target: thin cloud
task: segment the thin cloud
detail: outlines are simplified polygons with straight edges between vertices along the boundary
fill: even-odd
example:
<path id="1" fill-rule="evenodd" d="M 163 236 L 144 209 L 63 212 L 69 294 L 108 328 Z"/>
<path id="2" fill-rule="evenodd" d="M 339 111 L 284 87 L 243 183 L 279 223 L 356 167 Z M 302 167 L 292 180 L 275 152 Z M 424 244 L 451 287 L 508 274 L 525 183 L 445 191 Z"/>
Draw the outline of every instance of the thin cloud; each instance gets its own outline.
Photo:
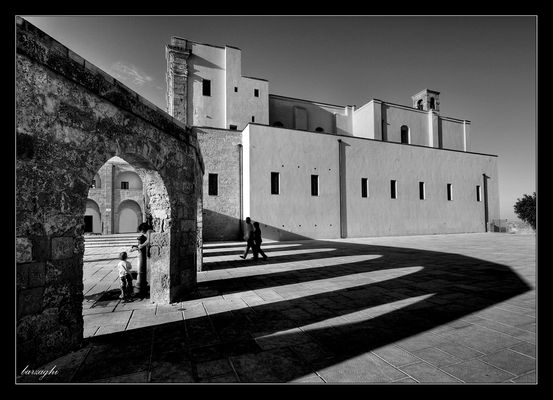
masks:
<path id="1" fill-rule="evenodd" d="M 114 63 L 110 68 L 114 77 L 126 83 L 130 83 L 139 86 L 143 86 L 153 81 L 153 78 L 149 76 L 141 71 L 135 66 L 131 64 L 127 64 L 121 61 L 117 61 L 119 62 Z"/>

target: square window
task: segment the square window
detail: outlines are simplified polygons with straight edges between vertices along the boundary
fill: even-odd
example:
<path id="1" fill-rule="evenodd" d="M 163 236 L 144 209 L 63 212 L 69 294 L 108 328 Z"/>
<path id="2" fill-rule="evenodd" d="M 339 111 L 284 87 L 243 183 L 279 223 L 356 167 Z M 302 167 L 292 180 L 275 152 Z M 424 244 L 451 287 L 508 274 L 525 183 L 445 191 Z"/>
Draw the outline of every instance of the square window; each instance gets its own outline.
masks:
<path id="1" fill-rule="evenodd" d="M 391 197 L 392 199 L 396 199 L 397 197 L 397 181 L 395 180 L 391 180 Z"/>
<path id="2" fill-rule="evenodd" d="M 425 183 L 423 182 L 419 182 L 419 196 L 420 200 L 424 200 L 425 198 Z"/>
<path id="3" fill-rule="evenodd" d="M 361 178 L 361 195 L 363 198 L 367 198 L 368 196 L 368 178 Z"/>
<path id="4" fill-rule="evenodd" d="M 311 195 L 314 196 L 319 196 L 319 176 L 317 175 L 311 175 Z"/>
<path id="5" fill-rule="evenodd" d="M 218 194 L 218 174 L 211 174 L 210 172 L 208 179 L 208 194 L 213 196 L 217 196 Z"/>
<path id="6" fill-rule="evenodd" d="M 123 181 L 121 181 L 121 189 L 129 189 L 129 182 Z"/>
<path id="7" fill-rule="evenodd" d="M 254 89 L 254 95 L 255 97 L 259 97 L 259 89 Z"/>
<path id="8" fill-rule="evenodd" d="M 231 130 L 237 130 L 237 126 L 235 125 L 230 125 L 229 128 Z"/>
<path id="9" fill-rule="evenodd" d="M 452 199 L 452 184 L 448 183 L 447 186 L 447 197 L 448 201 L 451 201 Z"/>
<path id="10" fill-rule="evenodd" d="M 203 79 L 202 82 L 202 91 L 204 96 L 211 96 L 211 81 L 206 79 Z"/>
<path id="11" fill-rule="evenodd" d="M 277 172 L 271 172 L 271 194 L 279 195 L 279 185 L 280 184 L 279 180 L 279 173 Z"/>

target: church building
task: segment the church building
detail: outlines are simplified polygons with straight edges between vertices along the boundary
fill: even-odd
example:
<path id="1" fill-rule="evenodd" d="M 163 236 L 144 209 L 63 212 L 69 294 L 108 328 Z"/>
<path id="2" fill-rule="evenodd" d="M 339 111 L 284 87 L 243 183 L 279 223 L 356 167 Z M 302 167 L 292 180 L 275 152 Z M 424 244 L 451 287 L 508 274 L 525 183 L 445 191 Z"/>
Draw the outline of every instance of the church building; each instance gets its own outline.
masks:
<path id="1" fill-rule="evenodd" d="M 278 240 L 309 238 L 319 239 L 395 235 L 437 234 L 487 231 L 491 220 L 499 217 L 497 156 L 474 152 L 470 145 L 470 120 L 449 117 L 440 114 L 440 92 L 427 89 L 413 95 L 408 106 L 373 99 L 360 107 L 331 104 L 270 94 L 268 80 L 241 75 L 241 49 L 230 46 L 215 46 L 173 37 L 166 47 L 167 73 L 167 112 L 197 132 L 205 165 L 203 208 L 203 240 L 233 240 L 241 238 L 242 220 L 247 216 L 261 224 L 263 236 Z"/>

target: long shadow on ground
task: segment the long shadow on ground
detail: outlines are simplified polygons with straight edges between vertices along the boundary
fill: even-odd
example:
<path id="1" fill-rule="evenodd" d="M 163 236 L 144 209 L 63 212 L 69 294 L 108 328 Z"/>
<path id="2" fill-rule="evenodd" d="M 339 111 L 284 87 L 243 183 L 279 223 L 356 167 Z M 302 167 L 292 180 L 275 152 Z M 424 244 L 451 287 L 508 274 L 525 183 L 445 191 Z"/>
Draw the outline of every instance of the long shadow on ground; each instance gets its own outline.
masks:
<path id="1" fill-rule="evenodd" d="M 250 307 L 229 310 L 220 302 L 221 309 L 209 315 L 161 325 L 90 338 L 85 343 L 90 350 L 85 360 L 71 377 L 73 382 L 85 382 L 121 375 L 150 372 L 150 382 L 195 382 L 204 380 L 206 366 L 217 369 L 221 377 L 232 380 L 233 369 L 242 382 L 287 382 L 337 364 L 383 346 L 414 336 L 529 291 L 531 287 L 524 282 L 507 266 L 458 254 L 404 248 L 320 241 L 290 243 L 290 250 L 313 250 L 298 254 L 283 254 L 286 245 L 266 251 L 270 258 L 266 261 L 239 260 L 212 264 L 206 256 L 205 268 L 216 271 L 222 267 L 248 267 L 279 263 L 278 269 L 256 274 L 199 283 L 197 300 L 201 302 L 203 296 L 224 295 L 239 298 L 242 291 L 245 303 L 257 296 L 263 296 L 271 288 L 276 300 L 271 303 L 249 302 Z M 318 292 L 309 289 L 308 285 L 291 290 L 283 285 L 308 283 L 318 285 Z M 351 282 L 348 287 L 339 286 L 340 281 L 362 273 L 357 284 Z M 339 324 L 329 325 L 329 319 L 339 319 Z M 377 277 L 371 281 L 371 271 Z"/>

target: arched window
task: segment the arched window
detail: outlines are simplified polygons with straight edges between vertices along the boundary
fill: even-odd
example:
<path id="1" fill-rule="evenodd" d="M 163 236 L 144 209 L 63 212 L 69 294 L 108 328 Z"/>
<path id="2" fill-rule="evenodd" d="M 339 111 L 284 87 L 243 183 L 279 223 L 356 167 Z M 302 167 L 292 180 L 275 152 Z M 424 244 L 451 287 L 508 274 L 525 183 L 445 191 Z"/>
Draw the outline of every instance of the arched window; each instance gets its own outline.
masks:
<path id="1" fill-rule="evenodd" d="M 273 123 L 272 126 L 275 127 L 283 127 L 283 124 L 279 121 L 277 121 Z"/>
<path id="2" fill-rule="evenodd" d="M 322 127 L 318 127 L 314 130 L 317 132 L 324 132 L 324 129 Z"/>
<path id="3" fill-rule="evenodd" d="M 423 110 L 423 100 L 421 99 L 420 98 L 417 102 L 417 109 L 422 110 Z"/>
<path id="4" fill-rule="evenodd" d="M 409 144 L 409 130 L 408 126 L 404 125 L 402 126 L 401 127 L 401 143 L 408 144 Z"/>
<path id="5" fill-rule="evenodd" d="M 432 96 L 430 99 L 430 109 L 434 110 L 435 108 L 435 100 Z"/>

